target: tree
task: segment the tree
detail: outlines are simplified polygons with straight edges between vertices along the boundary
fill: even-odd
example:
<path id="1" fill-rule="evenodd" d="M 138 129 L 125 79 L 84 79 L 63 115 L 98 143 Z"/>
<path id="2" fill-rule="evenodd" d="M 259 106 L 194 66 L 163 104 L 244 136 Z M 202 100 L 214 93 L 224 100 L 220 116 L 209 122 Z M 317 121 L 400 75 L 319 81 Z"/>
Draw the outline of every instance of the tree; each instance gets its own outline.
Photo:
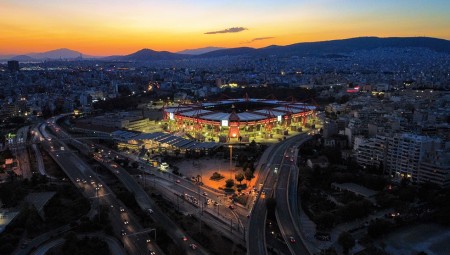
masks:
<path id="1" fill-rule="evenodd" d="M 332 228 L 334 224 L 335 218 L 333 214 L 329 212 L 322 212 L 317 216 L 315 220 L 317 224 L 317 226 L 321 229 L 327 229 Z"/>
<path id="2" fill-rule="evenodd" d="M 224 185 L 228 188 L 232 188 L 234 185 L 234 180 L 233 179 L 229 179 L 227 180 L 226 181 L 226 185 Z"/>
<path id="3" fill-rule="evenodd" d="M 253 171 L 252 173 L 251 169 L 247 169 L 244 173 L 245 178 L 248 182 L 249 181 L 254 177 L 253 175 Z"/>
<path id="4" fill-rule="evenodd" d="M 235 175 L 235 179 L 241 184 L 242 184 L 242 182 L 244 179 L 244 173 L 242 172 L 240 172 Z"/>
<path id="5" fill-rule="evenodd" d="M 383 236 L 383 235 L 388 233 L 391 229 L 393 224 L 385 220 L 381 219 L 382 220 L 377 220 L 369 225 L 368 230 L 368 234 L 373 238 L 377 238 Z"/>
<path id="6" fill-rule="evenodd" d="M 344 254 L 348 254 L 349 250 L 355 245 L 355 240 L 351 234 L 347 232 L 343 232 L 339 235 L 338 240 L 339 244 L 343 247 L 343 250 Z"/>

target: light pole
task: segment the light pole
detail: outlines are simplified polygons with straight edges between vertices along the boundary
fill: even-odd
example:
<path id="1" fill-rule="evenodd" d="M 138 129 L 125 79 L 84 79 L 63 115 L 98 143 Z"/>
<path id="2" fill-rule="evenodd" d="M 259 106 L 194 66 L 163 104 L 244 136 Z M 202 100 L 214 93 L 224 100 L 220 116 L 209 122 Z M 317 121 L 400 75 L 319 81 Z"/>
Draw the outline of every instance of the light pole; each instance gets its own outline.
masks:
<path id="1" fill-rule="evenodd" d="M 229 166 L 230 170 L 230 179 L 232 179 L 232 145 L 229 145 L 230 151 L 230 168 Z"/>

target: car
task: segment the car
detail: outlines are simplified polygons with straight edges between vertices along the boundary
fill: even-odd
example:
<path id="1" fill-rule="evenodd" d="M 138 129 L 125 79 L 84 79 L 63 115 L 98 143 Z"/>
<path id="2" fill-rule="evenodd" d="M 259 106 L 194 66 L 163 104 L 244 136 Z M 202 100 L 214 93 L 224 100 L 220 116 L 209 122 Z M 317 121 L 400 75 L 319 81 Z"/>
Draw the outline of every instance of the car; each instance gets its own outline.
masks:
<path id="1" fill-rule="evenodd" d="M 123 236 L 127 235 L 127 232 L 126 234 L 125 230 L 122 229 L 121 232 L 122 237 Z"/>
<path id="2" fill-rule="evenodd" d="M 92 180 L 89 182 L 93 185 L 95 185 L 96 184 L 94 180 Z"/>
<path id="3" fill-rule="evenodd" d="M 149 254 L 152 255 L 156 255 L 156 252 L 152 251 L 149 251 Z"/>
<path id="4" fill-rule="evenodd" d="M 98 187 L 94 187 L 96 188 L 94 189 L 98 191 L 100 188 Z"/>
<path id="5" fill-rule="evenodd" d="M 232 210 L 236 208 L 235 207 L 234 205 L 229 205 L 228 208 Z"/>
<path id="6" fill-rule="evenodd" d="M 123 223 L 126 225 L 128 225 L 130 223 L 126 220 L 125 219 Z"/>
<path id="7" fill-rule="evenodd" d="M 147 209 L 147 212 L 150 214 L 154 213 L 153 212 L 153 210 L 151 209 Z"/>
<path id="8" fill-rule="evenodd" d="M 209 195 L 205 192 L 203 192 L 202 194 L 203 196 L 207 196 Z"/>
<path id="9" fill-rule="evenodd" d="M 146 239 L 146 242 L 149 243 L 151 242 L 151 239 Z"/>
<path id="10" fill-rule="evenodd" d="M 214 206 L 218 206 L 219 204 L 216 200 L 214 203 Z"/>
<path id="11" fill-rule="evenodd" d="M 78 178 L 76 178 L 76 182 L 80 182 L 80 179 Z"/>
<path id="12" fill-rule="evenodd" d="M 125 212 L 125 209 L 122 207 L 119 208 L 120 212 Z"/>
<path id="13" fill-rule="evenodd" d="M 179 184 L 180 182 L 180 180 L 176 180 L 176 183 Z"/>
<path id="14" fill-rule="evenodd" d="M 197 248 L 197 246 L 196 245 L 192 243 L 193 244 L 188 245 L 194 250 L 198 249 Z"/>
<path id="15" fill-rule="evenodd" d="M 291 243 L 295 243 L 296 241 L 294 237 L 290 236 L 289 239 L 289 240 Z"/>
<path id="16" fill-rule="evenodd" d="M 183 241 L 187 241 L 189 239 L 185 236 L 183 236 L 182 239 Z"/>
<path id="17" fill-rule="evenodd" d="M 102 188 L 100 187 L 102 187 L 104 186 L 100 183 L 99 182 L 98 187 Z"/>
<path id="18" fill-rule="evenodd" d="M 83 179 L 82 182 L 84 184 L 88 183 L 87 182 L 87 181 Z"/>
<path id="19" fill-rule="evenodd" d="M 161 164 L 159 169 L 163 171 L 167 171 L 169 167 L 169 165 L 165 162 L 161 163 Z"/>
<path id="20" fill-rule="evenodd" d="M 322 241 L 330 241 L 331 239 L 331 237 L 329 233 L 323 233 L 319 232 L 315 234 L 314 237 L 319 240 Z"/>

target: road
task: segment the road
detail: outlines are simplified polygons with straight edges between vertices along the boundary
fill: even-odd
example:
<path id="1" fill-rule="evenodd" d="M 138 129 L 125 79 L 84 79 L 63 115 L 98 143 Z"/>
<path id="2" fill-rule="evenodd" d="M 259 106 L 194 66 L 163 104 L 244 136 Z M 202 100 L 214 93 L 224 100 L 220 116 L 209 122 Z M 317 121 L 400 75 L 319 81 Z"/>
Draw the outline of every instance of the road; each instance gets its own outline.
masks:
<path id="1" fill-rule="evenodd" d="M 285 156 L 281 164 L 281 168 L 282 170 L 279 175 L 276 190 L 276 202 L 277 200 L 276 215 L 277 221 L 282 235 L 288 247 L 292 254 L 311 254 L 311 252 L 306 245 L 303 237 L 299 229 L 298 205 L 298 194 L 297 190 L 298 180 L 298 173 L 299 169 L 296 165 L 298 153 L 298 149 L 296 149 L 311 138 L 309 136 L 303 135 L 300 140 L 293 144 L 294 145 L 285 152 Z"/>
<path id="2" fill-rule="evenodd" d="M 169 172 L 161 171 L 157 171 L 156 168 L 148 166 L 144 161 L 137 161 L 141 163 L 138 168 L 142 174 L 135 180 L 127 180 L 127 184 L 132 192 L 137 192 L 137 186 L 132 183 L 136 181 L 143 186 L 151 186 L 155 188 L 160 192 L 164 193 L 166 198 L 181 206 L 180 210 L 188 214 L 192 214 L 203 221 L 207 221 L 211 227 L 214 227 L 235 242 L 244 245 L 245 237 L 245 226 L 241 223 L 240 214 L 235 213 L 242 208 L 236 207 L 232 211 L 229 207 L 232 202 L 221 193 L 200 185 L 190 180 L 182 178 Z M 128 157 L 129 155 L 111 150 L 105 147 L 101 147 L 100 152 L 95 154 L 95 158 L 106 166 L 118 176 L 125 170 L 110 160 L 115 156 Z M 246 220 L 249 212 L 244 208 L 242 214 Z M 212 200 L 209 205 L 205 204 L 208 199 Z M 214 202 L 219 202 L 215 206 Z"/>
<path id="3" fill-rule="evenodd" d="M 14 151 L 18 160 L 18 168 L 20 169 L 22 177 L 26 179 L 30 179 L 31 178 L 33 173 L 32 172 L 30 168 L 29 153 L 28 155 L 27 144 L 29 126 L 25 126 L 21 128 L 17 132 L 15 140 L 16 145 L 13 151 Z"/>
<path id="4" fill-rule="evenodd" d="M 142 184 L 144 178 L 161 193 L 164 198 L 172 202 L 178 210 L 186 215 L 190 214 L 207 223 L 212 227 L 221 232 L 235 242 L 245 245 L 245 240 L 244 229 L 236 223 L 235 216 L 228 207 L 223 204 L 215 204 L 212 202 L 209 204 L 205 204 L 206 199 L 212 198 L 214 196 L 209 192 L 206 197 L 202 193 L 195 190 L 189 189 L 184 186 L 173 181 L 158 177 L 158 174 L 154 175 L 144 176 L 138 179 Z M 195 201 L 201 201 L 198 203 Z"/>
<path id="5" fill-rule="evenodd" d="M 64 142 L 60 141 L 55 137 L 46 132 L 45 127 L 41 129 L 44 137 L 43 147 L 48 150 L 49 154 L 62 169 L 73 183 L 80 188 L 84 196 L 92 200 L 91 206 L 95 206 L 104 205 L 111 206 L 110 215 L 112 219 L 112 225 L 117 235 L 121 237 L 127 251 L 131 254 L 148 254 L 148 244 L 142 239 L 137 242 L 137 238 L 132 238 L 122 237 L 121 232 L 122 229 L 129 233 L 138 231 L 142 229 L 136 219 L 127 213 L 123 213 L 118 210 L 121 207 L 125 208 L 125 206 L 113 196 L 111 191 L 97 176 L 88 164 L 87 164 L 71 150 Z M 129 223 L 124 225 L 124 217 L 126 217 Z M 48 121 L 54 126 L 54 120 L 53 118 Z M 98 187 L 101 183 L 103 187 Z"/>
<path id="6" fill-rule="evenodd" d="M 110 237 L 102 235 L 79 235 L 78 238 L 81 239 L 85 237 L 97 237 L 106 242 L 112 255 L 126 255 L 126 253 L 123 249 L 121 245 L 114 239 Z M 31 253 L 31 255 L 44 255 L 52 248 L 63 244 L 64 243 L 64 239 L 63 238 L 59 238 L 59 239 L 54 240 L 44 244 Z"/>
<path id="7" fill-rule="evenodd" d="M 153 210 L 153 213 L 151 215 L 154 221 L 158 223 L 177 245 L 181 248 L 186 251 L 187 254 L 208 254 L 201 246 L 196 243 L 197 247 L 197 250 L 192 250 L 189 246 L 192 242 L 188 240 L 195 240 L 190 237 L 175 224 L 156 204 L 153 200 L 151 200 L 146 192 L 126 170 L 114 163 L 109 162 L 105 162 L 103 159 L 98 161 L 105 166 L 112 172 L 113 172 L 129 191 L 134 193 L 136 201 L 142 210 L 147 212 L 148 208 Z M 187 237 L 188 241 L 183 241 L 183 237 Z"/>
<path id="8" fill-rule="evenodd" d="M 299 229 L 299 222 L 295 216 L 298 215 L 298 209 L 293 208 L 297 206 L 297 202 L 292 202 L 297 200 L 298 169 L 296 165 L 298 152 L 297 148 L 306 141 L 310 139 L 308 136 L 301 136 L 301 140 L 295 143 L 285 151 L 285 155 L 280 165 L 281 170 L 277 180 L 275 195 L 277 203 L 276 212 L 276 216 L 279 228 L 284 239 L 288 247 L 292 254 L 310 254 L 310 252 L 305 245 Z"/>
<path id="9" fill-rule="evenodd" d="M 290 150 L 293 144 L 294 144 L 302 139 L 304 139 L 305 135 L 301 135 L 295 136 L 281 142 L 272 147 L 270 155 L 268 158 L 267 163 L 260 171 L 260 183 L 256 186 L 259 186 L 258 190 L 260 191 L 252 211 L 248 227 L 247 242 L 247 254 L 267 254 L 265 238 L 265 226 L 267 211 L 265 200 L 273 194 L 280 170 L 285 171 L 285 169 L 280 169 L 280 166 L 286 155 L 286 151 Z M 261 195 L 263 190 L 266 195 Z"/>

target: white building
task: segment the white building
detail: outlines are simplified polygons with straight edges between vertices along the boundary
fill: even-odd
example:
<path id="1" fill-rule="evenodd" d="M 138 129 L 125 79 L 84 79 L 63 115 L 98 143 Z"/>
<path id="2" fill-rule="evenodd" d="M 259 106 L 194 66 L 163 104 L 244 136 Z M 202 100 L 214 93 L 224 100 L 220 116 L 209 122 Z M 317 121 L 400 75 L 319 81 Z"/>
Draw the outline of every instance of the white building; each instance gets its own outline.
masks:
<path id="1" fill-rule="evenodd" d="M 416 182 L 418 181 L 420 162 L 423 160 L 426 153 L 430 153 L 438 148 L 441 142 L 440 139 L 406 133 L 401 134 L 397 134 L 392 137 L 387 137 L 387 146 L 386 161 L 385 167 L 392 175 L 402 177 L 411 178 L 412 181 Z"/>
<path id="2" fill-rule="evenodd" d="M 356 150 L 357 162 L 363 166 L 377 166 L 384 165 L 384 171 L 397 178 L 407 178 L 414 182 L 425 182 L 429 181 L 442 186 L 448 185 L 450 178 L 448 168 L 448 164 L 442 163 L 438 164 L 436 160 L 429 159 L 441 149 L 442 143 L 440 139 L 426 136 L 421 136 L 408 133 L 401 134 L 395 134 L 391 136 L 384 136 L 380 135 L 361 142 Z M 441 162 L 449 162 L 444 160 Z M 441 158 L 446 158 L 442 155 Z"/>

